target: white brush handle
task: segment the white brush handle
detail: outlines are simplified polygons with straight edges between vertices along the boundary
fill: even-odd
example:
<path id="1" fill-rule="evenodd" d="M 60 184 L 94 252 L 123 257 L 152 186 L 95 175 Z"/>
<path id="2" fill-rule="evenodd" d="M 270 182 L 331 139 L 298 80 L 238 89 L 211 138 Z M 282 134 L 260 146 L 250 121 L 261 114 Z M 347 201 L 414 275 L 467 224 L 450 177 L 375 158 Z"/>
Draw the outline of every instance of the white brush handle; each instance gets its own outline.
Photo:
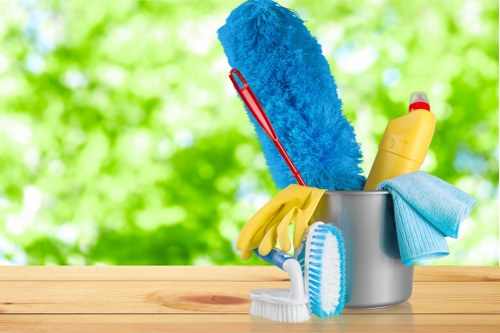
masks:
<path id="1" fill-rule="evenodd" d="M 297 300 L 301 300 L 306 298 L 304 287 L 304 280 L 302 274 L 301 268 L 299 263 L 296 259 L 292 258 L 286 261 L 283 265 L 283 269 L 288 273 L 290 280 L 290 298 Z"/>
<path id="2" fill-rule="evenodd" d="M 273 249 L 269 254 L 264 256 L 259 254 L 258 249 L 254 249 L 254 253 L 262 259 L 282 269 L 289 274 L 290 282 L 291 286 L 290 291 L 290 298 L 294 300 L 302 300 L 306 298 L 304 287 L 304 281 L 301 268 L 299 262 L 294 258 L 282 251 L 277 249 Z"/>

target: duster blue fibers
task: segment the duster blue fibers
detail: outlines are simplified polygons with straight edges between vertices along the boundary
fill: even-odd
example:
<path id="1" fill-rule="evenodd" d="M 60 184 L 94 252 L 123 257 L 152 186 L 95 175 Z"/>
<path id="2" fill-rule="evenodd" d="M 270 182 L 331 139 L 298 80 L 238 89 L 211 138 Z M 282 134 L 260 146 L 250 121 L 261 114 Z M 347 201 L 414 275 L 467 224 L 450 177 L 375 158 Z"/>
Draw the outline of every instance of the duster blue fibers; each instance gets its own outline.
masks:
<path id="1" fill-rule="evenodd" d="M 356 140 L 353 128 L 342 113 L 342 104 L 337 93 L 337 87 L 327 62 L 316 39 L 312 36 L 296 13 L 270 0 L 249 0 L 234 9 L 218 32 L 219 39 L 224 49 L 231 67 L 240 70 L 260 101 L 280 140 L 308 186 L 332 190 L 361 190 L 366 180 L 359 165 L 362 158 L 361 150 Z M 274 145 L 250 114 L 249 116 L 255 127 L 268 167 L 277 186 L 281 189 L 296 181 Z"/>

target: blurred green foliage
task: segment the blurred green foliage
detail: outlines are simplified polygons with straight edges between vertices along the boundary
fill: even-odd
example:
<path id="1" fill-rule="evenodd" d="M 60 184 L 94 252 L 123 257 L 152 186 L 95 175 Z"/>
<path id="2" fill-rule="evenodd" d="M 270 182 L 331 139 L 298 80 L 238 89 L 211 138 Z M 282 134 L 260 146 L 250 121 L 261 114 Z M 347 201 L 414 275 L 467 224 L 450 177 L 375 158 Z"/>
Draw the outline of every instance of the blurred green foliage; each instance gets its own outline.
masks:
<path id="1" fill-rule="evenodd" d="M 241 226 L 276 190 L 268 174 L 258 142 L 227 77 L 229 68 L 223 51 L 216 38 L 216 30 L 240 1 L 22 1 L 3 1 L 0 24 L 0 259 L 7 264 L 241 264 L 233 245 Z M 353 123 L 365 155 L 364 169 L 367 174 L 387 121 L 406 112 L 408 95 L 415 90 L 426 90 L 438 120 L 436 134 L 423 169 L 467 191 L 477 199 L 476 209 L 463 225 L 460 240 L 450 241 L 452 255 L 431 264 L 497 264 L 498 260 L 498 4 L 497 0 L 470 1 L 414 1 L 281 1 L 283 5 L 298 11 L 321 44 L 337 81 L 347 117 Z"/>

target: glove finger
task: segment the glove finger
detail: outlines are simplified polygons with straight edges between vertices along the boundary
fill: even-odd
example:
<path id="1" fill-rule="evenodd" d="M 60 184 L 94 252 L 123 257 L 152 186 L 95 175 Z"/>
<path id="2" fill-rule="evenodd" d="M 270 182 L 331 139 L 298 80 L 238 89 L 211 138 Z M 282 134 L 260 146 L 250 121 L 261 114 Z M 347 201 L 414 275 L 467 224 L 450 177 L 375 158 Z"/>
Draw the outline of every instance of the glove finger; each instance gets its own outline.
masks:
<path id="1" fill-rule="evenodd" d="M 252 217 L 249 221 L 252 225 L 254 224 L 257 226 L 262 224 L 257 223 L 252 221 L 266 221 L 270 219 L 275 213 L 281 207 L 286 204 L 289 205 L 300 207 L 305 200 L 306 200 L 310 193 L 314 188 L 299 185 L 295 184 L 291 184 L 276 195 L 258 211 Z"/>
<path id="2" fill-rule="evenodd" d="M 296 184 L 290 184 L 286 189 L 282 191 L 283 193 L 283 202 L 286 202 L 289 206 L 294 207 L 301 207 L 314 188 L 305 186 L 301 186 Z"/>
<path id="3" fill-rule="evenodd" d="M 303 204 L 307 199 L 314 188 L 294 184 L 288 185 L 288 187 L 281 191 L 256 213 L 244 226 L 235 245 L 238 250 L 242 250 L 249 247 L 250 244 L 259 243 L 260 235 L 262 235 L 261 228 L 265 228 L 264 232 L 267 232 L 272 225 L 271 221 L 275 218 L 280 222 L 292 207 L 303 207 Z M 259 237 L 252 241 L 252 240 L 257 234 Z"/>
<path id="4" fill-rule="evenodd" d="M 318 205 L 326 190 L 323 190 L 314 188 L 313 190 L 308 197 L 305 202 L 302 211 L 303 219 L 307 220 L 309 222 L 313 222 L 311 218 L 315 211 Z"/>
<path id="5" fill-rule="evenodd" d="M 300 246 L 305 230 L 308 228 L 309 224 L 309 219 L 305 216 L 303 211 L 299 210 L 297 214 L 294 230 L 294 234 L 293 243 L 295 248 L 297 248 Z"/>
<path id="6" fill-rule="evenodd" d="M 322 195 L 324 191 L 313 188 L 296 185 L 294 187 L 290 185 L 287 189 L 294 192 L 296 196 L 294 200 L 288 201 L 282 205 L 280 210 L 276 212 L 275 216 L 272 219 L 272 221 L 268 222 L 265 228 L 265 235 L 261 242 L 260 241 L 259 249 L 266 249 L 267 254 L 276 244 L 277 237 L 276 230 L 271 233 L 271 229 L 276 228 L 276 224 L 282 222 L 289 213 L 291 214 L 290 218 L 286 220 L 290 221 L 299 210 L 298 207 L 304 207 L 304 204 L 308 199 L 313 190 L 319 191 Z M 294 246 L 298 248 L 304 231 L 307 227 L 308 218 L 302 219 L 297 229 L 297 224 L 294 230 L 295 234 L 299 236 L 294 236 Z M 251 246 L 257 246 L 261 233 L 259 233 L 259 237 L 255 237 L 251 242 Z M 285 251 L 289 250 L 290 246 L 287 246 L 286 241 L 284 240 L 282 246 Z M 273 236 L 273 239 L 268 239 L 264 243 L 264 238 Z M 297 198 L 300 193 L 301 197 L 299 201 Z M 283 239 L 288 239 L 288 236 L 284 237 L 280 237 Z M 288 250 L 284 249 L 288 248 Z"/>
<path id="7" fill-rule="evenodd" d="M 268 235 L 272 228 L 276 228 L 279 224 L 284 218 L 292 208 L 285 204 L 281 209 L 267 224 L 263 229 L 259 231 L 258 235 L 253 240 L 252 238 L 251 246 L 253 246 L 258 247 L 262 242 L 265 236 Z M 277 237 L 276 235 L 275 240 Z"/>
<path id="8" fill-rule="evenodd" d="M 259 246 L 259 254 L 261 255 L 265 255 L 269 254 L 269 253 L 276 244 L 277 234 L 277 224 L 275 224 L 266 234 L 263 239 Z"/>
<path id="9" fill-rule="evenodd" d="M 268 229 L 270 224 L 276 215 L 280 213 L 284 205 L 282 204 L 274 208 L 276 209 L 271 213 L 264 219 L 263 215 L 259 215 L 255 214 L 243 227 L 240 233 L 236 245 L 237 250 L 242 250 L 246 248 L 253 247 L 250 245 L 257 243 L 254 248 L 260 243 L 260 241 Z M 259 216 L 263 218 L 259 221 Z"/>
<path id="10" fill-rule="evenodd" d="M 292 222 L 294 217 L 295 217 L 298 210 L 295 206 L 293 209 L 288 212 L 278 225 L 277 229 L 277 233 L 278 241 L 282 250 L 286 252 L 290 251 L 291 245 L 291 244 L 288 233 L 288 227 Z"/>
<path id="11" fill-rule="evenodd" d="M 282 208 L 273 218 L 273 222 L 272 220 L 268 225 L 266 229 L 266 233 L 275 223 L 279 223 L 283 221 L 283 220 L 290 212 L 291 211 L 298 208 L 297 206 L 289 205 L 287 202 Z"/>
<path id="12" fill-rule="evenodd" d="M 270 228 L 271 228 L 279 222 L 279 220 L 274 217 L 273 215 L 272 219 L 267 222 L 267 224 L 263 225 L 251 238 L 248 242 L 246 248 L 253 248 L 253 249 L 258 247 L 262 241 L 265 235 L 269 232 Z M 281 215 L 281 207 L 280 210 L 276 212 L 276 215 Z"/>
<path id="13" fill-rule="evenodd" d="M 297 248 L 299 247 L 303 237 L 304 232 L 307 228 L 314 212 L 317 206 L 325 191 L 321 189 L 313 188 L 309 195 L 304 202 L 304 204 L 297 214 L 294 232 L 294 247 Z"/>
<path id="14" fill-rule="evenodd" d="M 247 261 L 252 256 L 253 252 L 253 250 L 251 249 L 245 249 L 241 251 L 240 256 L 243 261 Z"/>

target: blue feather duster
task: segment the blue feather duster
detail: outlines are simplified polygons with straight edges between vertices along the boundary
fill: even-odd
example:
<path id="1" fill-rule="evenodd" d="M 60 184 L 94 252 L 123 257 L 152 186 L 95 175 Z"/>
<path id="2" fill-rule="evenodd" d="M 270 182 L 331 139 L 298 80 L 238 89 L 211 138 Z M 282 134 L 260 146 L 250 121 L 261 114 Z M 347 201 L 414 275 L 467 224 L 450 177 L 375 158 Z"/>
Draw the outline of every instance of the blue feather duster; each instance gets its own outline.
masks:
<path id="1" fill-rule="evenodd" d="M 337 94 L 337 87 L 327 62 L 316 39 L 312 36 L 296 13 L 270 0 L 249 0 L 233 10 L 222 27 L 218 31 L 218 36 L 227 56 L 231 67 L 240 70 L 261 103 L 280 140 L 308 186 L 332 190 L 361 190 L 366 180 L 359 165 L 362 155 L 353 128 L 343 115 L 341 102 Z M 273 143 L 249 114 L 256 129 L 268 167 L 277 186 L 283 188 L 296 181 Z"/>

